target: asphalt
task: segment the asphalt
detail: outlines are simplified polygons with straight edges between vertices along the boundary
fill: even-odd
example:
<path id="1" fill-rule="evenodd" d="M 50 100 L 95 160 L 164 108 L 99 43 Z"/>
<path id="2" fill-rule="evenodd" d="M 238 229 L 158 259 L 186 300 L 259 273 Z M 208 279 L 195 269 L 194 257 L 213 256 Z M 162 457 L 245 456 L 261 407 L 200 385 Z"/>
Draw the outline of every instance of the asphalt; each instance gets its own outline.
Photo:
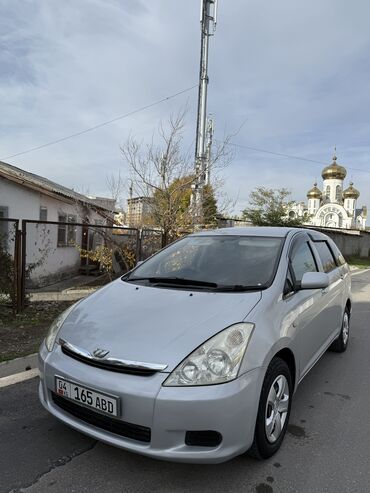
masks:
<path id="1" fill-rule="evenodd" d="M 301 384 L 294 398 L 289 429 L 282 447 L 275 456 L 263 463 L 243 456 L 221 465 L 189 465 L 155 461 L 99 443 L 68 428 L 47 414 L 37 401 L 37 378 L 0 389 L 0 492 L 68 493 L 73 492 L 195 492 L 316 493 L 335 492 L 370 493 L 370 356 L 370 271 L 353 276 L 354 303 L 350 344 L 345 354 L 326 353 Z"/>

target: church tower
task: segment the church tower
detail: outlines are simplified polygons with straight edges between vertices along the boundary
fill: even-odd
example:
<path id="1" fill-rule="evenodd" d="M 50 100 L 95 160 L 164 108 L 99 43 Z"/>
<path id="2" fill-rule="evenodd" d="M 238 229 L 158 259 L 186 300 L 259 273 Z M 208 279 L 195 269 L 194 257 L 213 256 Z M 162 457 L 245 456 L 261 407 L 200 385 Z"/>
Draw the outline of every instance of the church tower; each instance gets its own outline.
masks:
<path id="1" fill-rule="evenodd" d="M 322 197 L 322 193 L 317 186 L 317 184 L 315 181 L 313 188 L 311 189 L 307 192 L 308 204 L 308 213 L 311 217 L 312 216 L 316 213 L 320 206 Z"/>
<path id="2" fill-rule="evenodd" d="M 347 173 L 345 167 L 338 164 L 335 152 L 331 163 L 322 170 L 323 187 L 321 191 L 316 182 L 314 185 L 307 193 L 307 206 L 301 203 L 296 202 L 292 204 L 287 212 L 288 217 L 304 217 L 304 224 L 327 228 L 351 229 L 366 230 L 367 209 L 364 205 L 360 210 L 357 205 L 360 194 L 351 181 L 348 187 L 344 190 L 344 183 Z"/>
<path id="3" fill-rule="evenodd" d="M 335 204 L 339 204 L 343 205 L 343 182 L 347 174 L 346 169 L 342 166 L 338 165 L 337 160 L 337 156 L 334 154 L 332 163 L 328 166 L 324 168 L 322 172 L 323 184 L 323 202 Z"/>
<path id="4" fill-rule="evenodd" d="M 353 182 L 350 182 L 350 183 L 349 187 L 345 190 L 343 194 L 344 202 L 344 207 L 348 214 L 352 217 L 353 227 L 355 227 L 355 221 L 354 221 L 356 210 L 356 202 L 360 195 L 359 191 L 353 187 Z"/>

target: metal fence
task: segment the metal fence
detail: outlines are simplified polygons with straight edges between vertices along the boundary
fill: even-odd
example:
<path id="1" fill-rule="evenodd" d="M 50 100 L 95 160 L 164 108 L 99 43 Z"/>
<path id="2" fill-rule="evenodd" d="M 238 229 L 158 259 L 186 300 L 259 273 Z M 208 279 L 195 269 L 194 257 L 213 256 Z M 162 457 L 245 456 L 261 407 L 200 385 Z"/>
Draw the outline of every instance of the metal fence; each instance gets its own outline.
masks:
<path id="1" fill-rule="evenodd" d="M 79 223 L 74 221 L 60 222 L 28 220 L 22 220 L 22 301 L 29 294 L 50 290 L 59 291 L 78 288 L 82 286 L 94 286 L 101 285 L 128 271 L 135 265 L 138 256 L 139 236 L 138 230 L 131 228 L 123 228 L 99 224 Z"/>
<path id="2" fill-rule="evenodd" d="M 15 219 L 0 217 L 0 305 L 12 307 L 14 310 L 18 307 L 21 301 L 19 296 L 20 280 L 20 242 L 19 221 Z"/>
<path id="3" fill-rule="evenodd" d="M 140 255 L 138 260 L 145 260 L 158 251 L 163 247 L 163 236 L 161 231 L 157 230 L 143 229 L 140 235 Z"/>
<path id="4" fill-rule="evenodd" d="M 60 222 L 33 220 L 22 220 L 22 244 L 20 260 L 20 279 L 19 294 L 21 309 L 25 306 L 26 302 L 39 299 L 46 299 L 46 293 L 69 293 L 99 287 L 125 273 L 134 267 L 139 260 L 144 260 L 162 248 L 163 240 L 162 232 L 158 230 L 142 230 L 110 225 L 83 223 L 78 223 L 71 220 L 64 222 Z"/>
<path id="5" fill-rule="evenodd" d="M 0 305 L 5 305 L 19 312 L 30 302 L 40 300 L 59 300 L 68 293 L 73 300 L 78 290 L 82 297 L 89 288 L 94 289 L 103 285 L 132 269 L 139 260 L 145 260 L 158 251 L 164 246 L 164 237 L 161 230 L 128 228 L 112 225 L 73 222 L 73 216 L 64 222 L 0 218 Z"/>

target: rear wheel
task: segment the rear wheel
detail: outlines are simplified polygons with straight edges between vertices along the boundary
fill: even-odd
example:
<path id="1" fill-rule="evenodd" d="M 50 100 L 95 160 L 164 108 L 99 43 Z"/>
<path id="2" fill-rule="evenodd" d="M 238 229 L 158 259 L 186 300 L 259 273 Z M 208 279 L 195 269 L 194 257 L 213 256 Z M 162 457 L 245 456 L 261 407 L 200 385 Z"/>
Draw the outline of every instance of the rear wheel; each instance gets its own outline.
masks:
<path id="1" fill-rule="evenodd" d="M 342 352 L 346 351 L 348 344 L 349 340 L 350 322 L 350 313 L 348 307 L 346 307 L 343 317 L 341 331 L 338 337 L 334 341 L 331 345 L 329 349 L 335 352 Z"/>
<path id="2" fill-rule="evenodd" d="M 249 452 L 250 454 L 259 459 L 266 459 L 272 456 L 279 449 L 284 438 L 289 419 L 291 405 L 292 387 L 292 380 L 289 368 L 285 361 L 279 358 L 274 358 L 271 362 L 267 370 L 261 392 L 253 445 Z"/>

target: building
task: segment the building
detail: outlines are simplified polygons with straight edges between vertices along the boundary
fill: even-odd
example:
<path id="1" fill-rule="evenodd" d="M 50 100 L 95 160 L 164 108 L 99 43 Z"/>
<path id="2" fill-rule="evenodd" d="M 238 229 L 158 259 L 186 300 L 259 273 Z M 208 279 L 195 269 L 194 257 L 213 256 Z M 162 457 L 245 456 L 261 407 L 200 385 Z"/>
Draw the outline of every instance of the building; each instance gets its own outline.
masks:
<path id="1" fill-rule="evenodd" d="M 114 221 L 115 225 L 126 227 L 127 227 L 127 216 L 126 212 L 122 209 L 116 209 L 114 216 Z"/>
<path id="2" fill-rule="evenodd" d="M 331 164 L 325 167 L 322 171 L 322 176 L 323 180 L 322 191 L 318 187 L 316 182 L 307 194 L 307 205 L 303 202 L 293 204 L 288 213 L 290 218 L 299 217 L 308 217 L 304 224 L 316 226 L 346 229 L 354 229 L 365 230 L 366 226 L 367 212 L 367 208 L 365 205 L 358 209 L 357 204 L 360 193 L 351 181 L 346 189 L 344 183 L 347 173 L 346 169 L 338 163 L 335 154 Z"/>
<path id="3" fill-rule="evenodd" d="M 99 197 L 87 195 L 86 197 L 92 201 L 95 205 L 103 207 L 105 209 L 114 215 L 116 211 L 116 199 L 105 197 Z"/>
<path id="4" fill-rule="evenodd" d="M 136 197 L 127 199 L 127 208 L 126 221 L 130 227 L 139 227 L 147 225 L 151 223 L 151 217 L 153 210 L 154 199 L 151 197 Z"/>
<path id="5" fill-rule="evenodd" d="M 107 225 L 113 223 L 112 202 L 104 204 L 104 198 L 92 199 L 38 175 L 26 171 L 0 161 L 0 218 L 12 218 L 20 221 L 20 228 L 22 220 L 34 220 L 38 223 L 28 223 L 25 237 L 26 245 L 26 266 L 28 287 L 44 286 L 74 275 L 78 273 L 81 266 L 81 261 L 79 248 L 90 248 L 100 241 L 96 232 L 87 226 L 76 226 L 79 222 L 88 225 Z M 11 235 L 14 223 L 0 220 L 0 237 L 10 254 L 14 253 L 14 239 Z M 67 224 L 47 224 L 51 221 Z"/>

